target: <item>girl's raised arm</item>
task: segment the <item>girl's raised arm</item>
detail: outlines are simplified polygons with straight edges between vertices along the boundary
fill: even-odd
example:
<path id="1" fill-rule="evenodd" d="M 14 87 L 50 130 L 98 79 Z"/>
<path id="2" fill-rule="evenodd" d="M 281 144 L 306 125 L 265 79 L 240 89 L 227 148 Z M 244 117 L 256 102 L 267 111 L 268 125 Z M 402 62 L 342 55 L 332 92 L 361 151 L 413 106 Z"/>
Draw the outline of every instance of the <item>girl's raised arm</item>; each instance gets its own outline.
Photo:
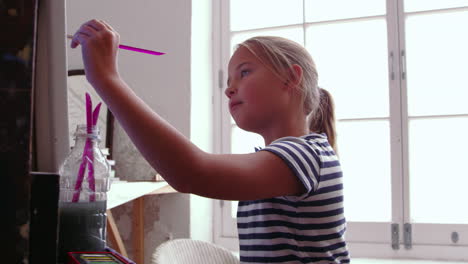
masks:
<path id="1" fill-rule="evenodd" d="M 206 153 L 193 144 L 183 135 L 156 113 L 138 97 L 120 77 L 117 68 L 117 52 L 119 40 L 118 34 L 108 25 L 104 21 L 92 20 L 82 25 L 75 35 L 71 44 L 73 48 L 81 45 L 86 74 L 89 81 L 112 112 L 143 156 L 176 190 L 180 191 L 218 199 L 247 200 L 304 193 L 304 188 L 300 181 L 280 158 L 269 152 L 265 151 L 249 154 L 233 154 L 219 155 Z"/>

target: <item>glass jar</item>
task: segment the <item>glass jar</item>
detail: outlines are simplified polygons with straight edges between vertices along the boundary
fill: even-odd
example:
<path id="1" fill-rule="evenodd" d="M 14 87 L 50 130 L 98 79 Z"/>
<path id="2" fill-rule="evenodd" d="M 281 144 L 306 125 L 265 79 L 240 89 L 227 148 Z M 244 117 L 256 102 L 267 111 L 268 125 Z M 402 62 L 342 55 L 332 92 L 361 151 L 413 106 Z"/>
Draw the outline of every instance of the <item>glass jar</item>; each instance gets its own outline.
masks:
<path id="1" fill-rule="evenodd" d="M 103 251 L 106 246 L 106 212 L 107 192 L 110 188 L 110 167 L 107 160 L 98 147 L 100 139 L 98 127 L 94 127 L 88 130 L 86 125 L 78 125 L 75 134 L 75 143 L 60 169 L 59 225 L 59 245 L 58 249 L 59 257 L 59 263 L 67 263 L 67 252 L 86 251 Z"/>

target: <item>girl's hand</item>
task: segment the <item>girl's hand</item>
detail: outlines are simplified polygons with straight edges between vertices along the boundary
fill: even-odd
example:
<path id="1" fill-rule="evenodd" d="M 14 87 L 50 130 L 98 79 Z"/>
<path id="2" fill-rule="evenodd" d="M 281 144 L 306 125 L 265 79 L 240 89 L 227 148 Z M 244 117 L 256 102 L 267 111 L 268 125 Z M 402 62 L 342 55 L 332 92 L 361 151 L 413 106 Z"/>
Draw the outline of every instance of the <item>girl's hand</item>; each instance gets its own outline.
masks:
<path id="1" fill-rule="evenodd" d="M 75 48 L 80 44 L 82 47 L 82 56 L 86 74 L 88 81 L 93 85 L 108 78 L 114 78 L 119 76 L 117 64 L 117 54 L 120 38 L 119 34 L 109 25 L 105 21 L 93 19 L 83 24 L 74 35 L 71 44 L 71 48 Z"/>

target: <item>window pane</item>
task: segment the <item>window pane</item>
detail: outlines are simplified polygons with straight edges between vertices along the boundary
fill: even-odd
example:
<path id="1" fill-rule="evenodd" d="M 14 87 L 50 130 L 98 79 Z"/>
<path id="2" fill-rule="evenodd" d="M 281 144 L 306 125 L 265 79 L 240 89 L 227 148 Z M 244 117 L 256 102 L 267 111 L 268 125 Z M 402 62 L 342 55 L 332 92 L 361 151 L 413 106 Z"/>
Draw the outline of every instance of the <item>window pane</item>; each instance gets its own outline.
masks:
<path id="1" fill-rule="evenodd" d="M 303 22 L 303 0 L 234 0 L 230 2 L 230 27 L 231 31 L 235 31 L 258 28 L 296 24 Z"/>
<path id="2" fill-rule="evenodd" d="M 404 8 L 405 12 L 409 12 L 420 11 L 438 9 L 448 8 L 459 7 L 464 7 L 468 6 L 468 0 L 405 0 L 404 3 Z"/>
<path id="3" fill-rule="evenodd" d="M 373 20 L 310 26 L 306 30 L 306 46 L 316 63 L 319 75 L 319 85 L 332 93 L 335 98 L 337 118 L 388 117 L 389 113 L 388 70 L 386 25 L 385 19 L 373 19 Z"/>
<path id="4" fill-rule="evenodd" d="M 384 15 L 386 12 L 386 5 L 385 0 L 315 0 L 305 0 L 305 12 L 306 22 L 311 22 L 331 20 L 360 17 L 380 15 Z"/>
<path id="5" fill-rule="evenodd" d="M 338 151 L 343 170 L 345 203 L 345 213 L 348 221 L 374 222 L 384 222 L 391 221 L 391 177 L 389 121 L 362 121 L 360 122 L 339 122 L 337 127 L 338 129 Z"/>
<path id="6" fill-rule="evenodd" d="M 406 21 L 406 34 L 408 85 L 408 111 L 410 116 L 453 114 L 468 113 L 468 105 L 467 101 L 468 95 L 468 35 L 465 28 L 468 24 L 468 11 L 438 14 L 416 15 L 409 16 Z"/>
<path id="7" fill-rule="evenodd" d="M 468 193 L 466 189 L 468 185 L 468 118 L 427 119 L 410 120 L 409 125 L 410 198 L 410 214 L 412 222 L 425 223 L 468 224 L 468 210 L 466 210 L 466 201 L 468 201 Z"/>
<path id="8" fill-rule="evenodd" d="M 264 140 L 260 135 L 243 130 L 236 126 L 233 126 L 231 133 L 231 153 L 236 154 L 252 153 L 255 152 L 255 147 L 264 147 Z"/>
<path id="9" fill-rule="evenodd" d="M 304 46 L 303 29 L 301 25 L 296 27 L 291 27 L 278 29 L 258 30 L 241 33 L 232 34 L 231 41 L 231 55 L 234 51 L 236 46 L 249 38 L 262 35 L 265 36 L 277 36 L 287 38 L 296 42 Z"/>
<path id="10" fill-rule="evenodd" d="M 232 218 L 236 218 L 237 217 L 238 201 L 231 201 L 231 216 Z"/>

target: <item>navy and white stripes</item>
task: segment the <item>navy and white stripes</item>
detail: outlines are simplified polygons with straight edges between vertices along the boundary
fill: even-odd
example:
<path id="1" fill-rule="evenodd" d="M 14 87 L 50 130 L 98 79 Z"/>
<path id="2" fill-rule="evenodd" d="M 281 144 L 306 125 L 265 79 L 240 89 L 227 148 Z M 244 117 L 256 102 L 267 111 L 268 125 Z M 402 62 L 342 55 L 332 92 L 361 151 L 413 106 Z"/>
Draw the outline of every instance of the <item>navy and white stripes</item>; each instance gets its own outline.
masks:
<path id="1" fill-rule="evenodd" d="M 337 157 L 328 142 L 325 135 L 311 134 L 299 138 L 288 137 L 277 140 L 260 151 L 268 151 L 280 157 L 289 167 L 305 186 L 306 192 L 299 196 L 285 196 L 253 201 L 241 201 L 238 206 L 237 221 L 240 244 L 240 260 L 244 263 L 349 263 L 349 256 L 344 237 L 346 226 L 343 209 L 343 189 L 341 168 Z"/>

